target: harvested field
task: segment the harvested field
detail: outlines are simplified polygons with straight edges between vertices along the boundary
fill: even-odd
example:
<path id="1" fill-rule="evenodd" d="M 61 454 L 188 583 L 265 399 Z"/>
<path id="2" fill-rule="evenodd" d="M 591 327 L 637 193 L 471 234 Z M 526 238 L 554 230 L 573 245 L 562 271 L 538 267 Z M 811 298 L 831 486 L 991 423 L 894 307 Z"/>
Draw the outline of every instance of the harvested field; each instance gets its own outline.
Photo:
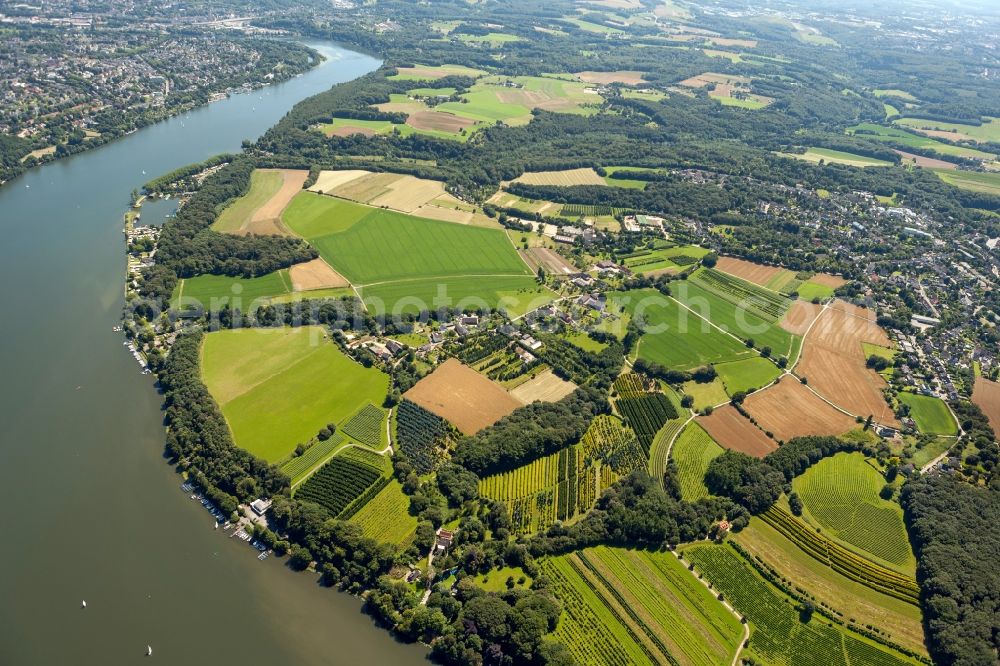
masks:
<path id="1" fill-rule="evenodd" d="M 401 174 L 389 173 L 372 173 L 366 176 L 352 180 L 327 193 L 340 197 L 363 203 L 367 203 L 389 191 L 389 186 L 401 178 Z"/>
<path id="2" fill-rule="evenodd" d="M 703 74 L 688 78 L 679 82 L 679 85 L 695 88 L 702 88 L 714 82 L 718 86 L 745 86 L 750 84 L 751 80 L 749 77 L 734 75 L 730 75 L 707 72 Z"/>
<path id="3" fill-rule="evenodd" d="M 404 397 L 450 422 L 467 435 L 471 435 L 492 424 L 521 406 L 520 402 L 505 391 L 502 387 L 455 359 L 449 359 L 405 393 Z"/>
<path id="4" fill-rule="evenodd" d="M 799 299 L 794 301 L 786 314 L 780 324 L 783 329 L 795 335 L 804 335 L 813 321 L 819 314 L 822 310 L 822 306 Z"/>
<path id="5" fill-rule="evenodd" d="M 917 166 L 929 168 L 935 168 L 953 170 L 958 169 L 955 163 L 906 152 L 894 149 L 894 151 L 901 156 L 903 164 L 911 164 Z"/>
<path id="6" fill-rule="evenodd" d="M 426 218 L 452 222 L 460 224 L 471 224 L 475 215 L 471 212 L 453 208 L 448 208 L 432 204 L 419 207 L 413 211 L 414 214 Z"/>
<path id="7" fill-rule="evenodd" d="M 847 281 L 841 277 L 824 273 L 816 273 L 809 281 L 816 284 L 834 289 L 836 289 L 844 285 Z"/>
<path id="8" fill-rule="evenodd" d="M 715 45 L 720 46 L 738 47 L 747 48 L 755 48 L 757 45 L 757 41 L 753 40 L 717 37 L 712 37 L 708 40 Z"/>
<path id="9" fill-rule="evenodd" d="M 421 206 L 445 194 L 443 183 L 433 180 L 423 179 L 408 175 L 400 176 L 396 175 L 396 179 L 386 184 L 387 191 L 367 202 L 371 205 L 379 207 L 383 206 L 405 212 L 412 212 Z"/>
<path id="10" fill-rule="evenodd" d="M 572 170 L 531 172 L 524 173 L 513 181 L 530 185 L 549 186 L 598 185 L 603 186 L 608 184 L 591 168 L 570 169 Z"/>
<path id="11" fill-rule="evenodd" d="M 853 418 L 837 410 L 818 397 L 804 385 L 792 377 L 784 377 L 781 381 L 765 390 L 748 397 L 744 404 L 746 409 L 758 422 L 765 431 L 772 432 L 777 439 L 787 441 L 795 437 L 810 435 L 841 435 L 857 426 Z"/>
<path id="12" fill-rule="evenodd" d="M 294 291 L 306 291 L 318 289 L 345 287 L 351 286 L 348 281 L 331 267 L 320 257 L 311 261 L 294 265 L 289 270 L 289 275 L 292 281 Z"/>
<path id="13" fill-rule="evenodd" d="M 917 132 L 933 138 L 938 138 L 953 141 L 970 141 L 974 142 L 977 140 L 966 134 L 943 130 L 939 130 L 920 128 L 912 128 Z"/>
<path id="14" fill-rule="evenodd" d="M 977 377 L 975 381 L 974 391 L 972 396 L 972 400 L 984 413 L 988 418 L 991 426 L 996 433 L 1000 433 L 1000 384 L 992 381 Z"/>
<path id="15" fill-rule="evenodd" d="M 727 405 L 713 411 L 711 415 L 697 417 L 697 421 L 715 441 L 725 448 L 742 452 L 757 457 L 762 457 L 778 448 L 777 443 L 769 438 L 731 405 Z"/>
<path id="16" fill-rule="evenodd" d="M 344 137 L 354 135 L 361 135 L 367 137 L 375 136 L 377 132 L 371 128 L 347 125 L 343 125 L 330 130 L 327 134 L 327 136 L 336 137 Z"/>
<path id="17" fill-rule="evenodd" d="M 309 188 L 310 191 L 324 193 L 330 193 L 338 187 L 357 179 L 372 173 L 364 170 L 339 170 L 337 171 L 321 171 L 315 184 Z"/>
<path id="18" fill-rule="evenodd" d="M 542 247 L 534 247 L 524 251 L 530 258 L 529 262 L 536 266 L 541 266 L 548 273 L 556 275 L 564 275 L 577 272 L 576 268 L 560 255 L 551 249 Z"/>
<path id="19" fill-rule="evenodd" d="M 406 121 L 406 124 L 416 129 L 441 131 L 458 134 L 462 129 L 476 125 L 475 120 L 458 116 L 451 113 L 436 111 L 422 111 L 411 112 Z"/>
<path id="20" fill-rule="evenodd" d="M 436 80 L 451 75 L 471 76 L 474 77 L 484 74 L 486 72 L 461 65 L 424 66 L 420 65 L 416 65 L 412 67 L 398 67 L 397 74 L 390 78 L 406 80 Z"/>
<path id="21" fill-rule="evenodd" d="M 575 75 L 583 81 L 588 83 L 601 84 L 621 83 L 628 85 L 638 85 L 646 82 L 642 75 L 641 71 L 619 71 L 604 72 L 590 71 L 577 72 Z"/>
<path id="22" fill-rule="evenodd" d="M 883 378 L 865 366 L 863 342 L 889 347 L 893 345 L 881 328 L 874 321 L 875 313 L 838 300 L 820 314 L 804 342 L 801 359 L 796 368 L 796 374 L 807 378 L 811 387 L 827 399 L 853 414 L 865 417 L 871 414 L 878 423 L 895 427 L 899 424 L 881 393 L 887 384 Z"/>
<path id="23" fill-rule="evenodd" d="M 750 261 L 733 257 L 719 257 L 715 268 L 745 280 L 764 287 L 774 278 L 785 271 L 786 269 L 758 264 Z"/>
<path id="24" fill-rule="evenodd" d="M 564 380 L 555 375 L 552 371 L 548 370 L 539 374 L 535 377 L 511 390 L 509 394 L 522 403 L 529 404 L 536 401 L 549 402 L 556 402 L 567 396 L 577 388 L 575 384 Z"/>
<path id="25" fill-rule="evenodd" d="M 308 170 L 279 170 L 282 180 L 280 188 L 273 196 L 254 212 L 249 221 L 245 223 L 240 233 L 262 235 L 290 235 L 289 231 L 281 221 L 281 215 L 294 196 L 302 190 L 302 186 L 308 176 Z"/>

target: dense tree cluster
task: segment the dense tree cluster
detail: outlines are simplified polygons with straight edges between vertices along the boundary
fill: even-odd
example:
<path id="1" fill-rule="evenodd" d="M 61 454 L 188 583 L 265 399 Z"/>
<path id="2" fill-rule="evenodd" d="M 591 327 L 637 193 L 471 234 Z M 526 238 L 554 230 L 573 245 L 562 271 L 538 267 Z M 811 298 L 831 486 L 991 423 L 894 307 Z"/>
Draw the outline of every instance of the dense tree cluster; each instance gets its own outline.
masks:
<path id="1" fill-rule="evenodd" d="M 1000 514 L 1000 489 L 970 486 L 951 476 L 925 476 L 904 484 L 901 496 L 905 519 L 918 563 L 917 573 L 922 592 L 922 604 L 930 651 L 936 663 L 945 666 L 995 666 L 1000 648 L 1000 532 L 993 527 L 991 519 Z"/>
<path id="2" fill-rule="evenodd" d="M 551 454 L 568 445 L 580 440 L 595 415 L 609 412 L 610 408 L 605 393 L 591 388 L 581 387 L 559 402 L 551 403 L 536 402 L 520 408 L 475 435 L 462 438 L 459 442 L 453 458 L 454 462 L 481 476 L 507 471 L 540 457 Z"/>

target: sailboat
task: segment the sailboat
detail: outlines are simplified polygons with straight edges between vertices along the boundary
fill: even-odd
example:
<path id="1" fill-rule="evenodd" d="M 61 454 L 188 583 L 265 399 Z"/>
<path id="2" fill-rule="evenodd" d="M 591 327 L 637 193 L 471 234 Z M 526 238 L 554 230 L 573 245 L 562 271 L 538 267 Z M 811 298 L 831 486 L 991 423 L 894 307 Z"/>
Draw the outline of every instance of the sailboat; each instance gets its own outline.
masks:
<path id="1" fill-rule="evenodd" d="M 82 609 L 86 609 L 87 607 L 87 603 L 84 599 L 81 603 L 81 607 Z"/>
<path id="2" fill-rule="evenodd" d="M 150 656 L 152 655 L 152 651 L 151 646 L 147 645 L 147 649 L 146 656 Z"/>

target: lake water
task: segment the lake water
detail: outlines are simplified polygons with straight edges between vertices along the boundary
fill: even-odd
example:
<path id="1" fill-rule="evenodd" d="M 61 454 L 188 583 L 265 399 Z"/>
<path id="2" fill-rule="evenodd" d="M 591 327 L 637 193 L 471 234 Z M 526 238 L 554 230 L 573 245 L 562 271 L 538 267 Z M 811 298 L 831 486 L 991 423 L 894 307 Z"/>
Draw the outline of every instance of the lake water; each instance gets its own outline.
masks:
<path id="1" fill-rule="evenodd" d="M 155 176 L 221 152 L 239 151 L 242 140 L 259 136 L 300 100 L 377 68 L 378 60 L 328 43 L 310 43 L 328 58 L 321 66 L 289 82 L 225 100 L 150 127 L 98 149 L 30 171 L 0 189 L 0 501 L 0 665 L 121 664 L 142 662 L 148 643 L 160 664 L 423 664 L 425 650 L 395 642 L 361 613 L 358 599 L 318 587 L 313 576 L 291 573 L 276 557 L 260 563 L 248 546 L 214 530 L 211 515 L 179 489 L 180 479 L 162 457 L 164 438 L 160 398 L 122 344 L 122 335 L 114 332 L 123 303 L 124 253 L 122 219 L 131 191 Z"/>

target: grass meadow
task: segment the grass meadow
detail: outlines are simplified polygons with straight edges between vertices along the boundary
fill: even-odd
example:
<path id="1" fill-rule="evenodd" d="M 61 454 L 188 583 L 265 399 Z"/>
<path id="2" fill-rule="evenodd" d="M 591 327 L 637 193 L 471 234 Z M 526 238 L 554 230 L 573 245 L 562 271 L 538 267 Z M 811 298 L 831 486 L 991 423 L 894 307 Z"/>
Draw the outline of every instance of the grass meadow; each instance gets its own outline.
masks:
<path id="1" fill-rule="evenodd" d="M 716 369 L 727 391 L 731 395 L 737 392 L 758 389 L 767 385 L 783 373 L 772 361 L 761 357 L 753 357 L 745 359 L 716 365 Z"/>
<path id="2" fill-rule="evenodd" d="M 912 393 L 900 392 L 897 397 L 900 401 L 910 407 L 910 415 L 915 422 L 919 431 L 926 434 L 950 436 L 957 434 L 957 423 L 946 405 L 941 399 L 931 396 L 925 396 Z"/>
<path id="3" fill-rule="evenodd" d="M 251 175 L 251 182 L 249 191 L 244 195 L 225 208 L 212 225 L 213 230 L 225 233 L 234 233 L 239 231 L 244 223 L 252 216 L 254 212 L 266 203 L 282 188 L 283 178 L 280 172 L 275 171 L 255 170 Z"/>
<path id="4" fill-rule="evenodd" d="M 388 389 L 388 376 L 378 370 L 364 367 L 345 356 L 326 336 L 321 327 L 267 329 L 242 329 L 213 332 L 205 336 L 201 355 L 202 377 L 226 418 L 238 446 L 270 462 L 276 462 L 290 454 L 298 443 L 306 442 L 328 423 L 339 423 L 356 412 L 367 403 L 382 404 Z"/>

